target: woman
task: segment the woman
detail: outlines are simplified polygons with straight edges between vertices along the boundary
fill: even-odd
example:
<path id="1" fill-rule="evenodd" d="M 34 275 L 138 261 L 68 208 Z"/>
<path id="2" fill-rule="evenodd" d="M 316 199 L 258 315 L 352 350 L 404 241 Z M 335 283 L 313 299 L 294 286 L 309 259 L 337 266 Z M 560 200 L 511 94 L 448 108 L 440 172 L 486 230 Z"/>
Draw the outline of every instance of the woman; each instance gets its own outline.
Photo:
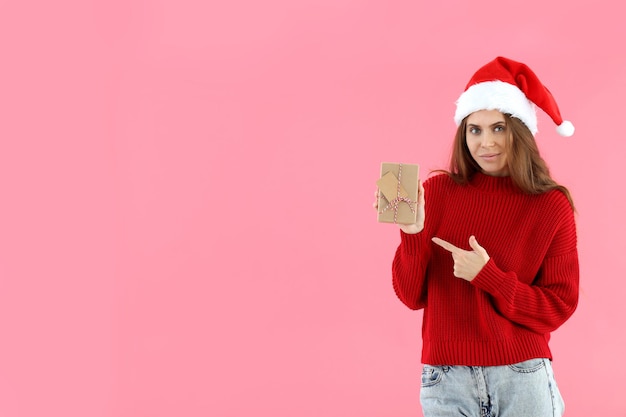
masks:
<path id="1" fill-rule="evenodd" d="M 392 264 L 393 287 L 400 300 L 411 309 L 424 309 L 423 321 L 422 382 L 420 397 L 424 416 L 479 416 L 524 417 L 562 416 L 564 405 L 551 368 L 552 355 L 548 345 L 550 334 L 569 318 L 577 307 L 579 273 L 573 201 L 567 189 L 551 179 L 547 166 L 539 154 L 534 137 L 537 130 L 535 105 L 544 110 L 558 126 L 557 131 L 564 136 L 573 135 L 573 125 L 562 119 L 553 97 L 526 65 L 499 56 L 478 70 L 457 102 L 455 121 L 458 126 L 449 170 L 419 185 L 416 224 L 400 225 L 401 241 Z"/>

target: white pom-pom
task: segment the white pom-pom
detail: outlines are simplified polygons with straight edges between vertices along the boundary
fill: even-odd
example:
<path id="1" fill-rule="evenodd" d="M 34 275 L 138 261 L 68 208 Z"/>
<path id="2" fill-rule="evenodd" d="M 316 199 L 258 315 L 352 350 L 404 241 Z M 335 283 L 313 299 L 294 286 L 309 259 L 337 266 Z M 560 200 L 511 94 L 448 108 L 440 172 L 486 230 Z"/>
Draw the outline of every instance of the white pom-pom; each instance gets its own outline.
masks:
<path id="1" fill-rule="evenodd" d="M 574 133 L 575 129 L 573 125 L 570 121 L 564 120 L 556 129 L 557 133 L 562 136 L 567 137 L 572 136 Z"/>

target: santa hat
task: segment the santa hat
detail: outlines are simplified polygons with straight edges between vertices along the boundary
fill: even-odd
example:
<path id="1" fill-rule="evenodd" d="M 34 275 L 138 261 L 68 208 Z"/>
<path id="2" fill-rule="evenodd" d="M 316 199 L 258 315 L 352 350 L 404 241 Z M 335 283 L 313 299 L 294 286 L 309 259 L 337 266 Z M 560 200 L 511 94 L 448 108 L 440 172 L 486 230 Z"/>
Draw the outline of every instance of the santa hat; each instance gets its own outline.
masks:
<path id="1" fill-rule="evenodd" d="M 483 66 L 474 74 L 456 103 L 455 122 L 458 126 L 464 118 L 475 111 L 484 110 L 498 110 L 521 120 L 535 136 L 537 129 L 537 121 L 535 106 L 541 108 L 554 122 L 557 126 L 556 130 L 562 136 L 572 136 L 574 132 L 574 127 L 571 122 L 562 120 L 557 104 L 549 90 L 543 85 L 531 69 L 524 64 L 502 57 L 497 58 Z"/>

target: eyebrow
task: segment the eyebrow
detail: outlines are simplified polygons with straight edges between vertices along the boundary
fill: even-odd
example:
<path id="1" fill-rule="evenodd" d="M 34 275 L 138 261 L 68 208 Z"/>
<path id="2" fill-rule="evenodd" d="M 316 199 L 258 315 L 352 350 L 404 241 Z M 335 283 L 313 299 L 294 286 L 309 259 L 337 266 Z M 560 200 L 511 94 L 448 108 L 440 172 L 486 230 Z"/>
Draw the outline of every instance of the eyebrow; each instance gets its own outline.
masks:
<path id="1" fill-rule="evenodd" d="M 498 121 L 489 125 L 489 127 L 493 127 L 501 124 L 505 124 L 506 126 L 506 123 L 503 119 L 502 121 Z M 471 123 L 466 126 L 470 127 L 483 127 L 480 125 Z"/>

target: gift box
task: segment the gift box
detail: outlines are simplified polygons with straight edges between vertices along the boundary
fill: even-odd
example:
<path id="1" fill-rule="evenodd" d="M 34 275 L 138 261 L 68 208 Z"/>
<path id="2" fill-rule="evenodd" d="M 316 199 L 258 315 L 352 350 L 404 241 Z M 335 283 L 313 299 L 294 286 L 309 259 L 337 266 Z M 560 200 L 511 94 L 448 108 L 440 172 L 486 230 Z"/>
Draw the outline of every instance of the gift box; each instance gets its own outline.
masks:
<path id="1" fill-rule="evenodd" d="M 419 170 L 419 165 L 415 164 L 389 163 L 385 162 L 381 164 L 380 178 L 376 183 L 379 189 L 378 210 L 378 222 L 388 223 L 411 224 L 416 223 L 416 209 L 418 188 Z"/>

